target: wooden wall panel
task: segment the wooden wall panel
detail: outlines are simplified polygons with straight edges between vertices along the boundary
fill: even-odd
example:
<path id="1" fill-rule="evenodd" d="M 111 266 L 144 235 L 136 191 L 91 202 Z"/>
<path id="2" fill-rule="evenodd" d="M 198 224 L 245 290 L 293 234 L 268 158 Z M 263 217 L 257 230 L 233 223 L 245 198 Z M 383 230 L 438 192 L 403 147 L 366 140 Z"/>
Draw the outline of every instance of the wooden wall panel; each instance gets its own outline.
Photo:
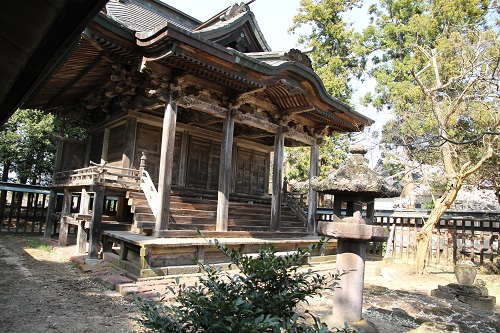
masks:
<path id="1" fill-rule="evenodd" d="M 182 133 L 177 131 L 175 136 L 174 151 L 173 167 L 172 174 L 172 184 L 179 184 L 179 180 L 180 174 L 183 170 L 180 170 L 180 159 L 181 153 L 182 137 Z"/>
<path id="2" fill-rule="evenodd" d="M 63 146 L 63 151 L 62 155 L 63 157 L 61 163 L 61 171 L 71 170 L 83 168 L 85 163 L 84 158 L 85 158 L 86 148 L 87 144 L 84 142 L 80 143 L 64 141 Z"/>
<path id="3" fill-rule="evenodd" d="M 122 167 L 122 158 L 124 151 L 124 147 L 125 129 L 126 127 L 125 124 L 110 129 L 110 134 L 108 150 L 108 156 L 107 160 L 108 164 L 113 166 Z"/>

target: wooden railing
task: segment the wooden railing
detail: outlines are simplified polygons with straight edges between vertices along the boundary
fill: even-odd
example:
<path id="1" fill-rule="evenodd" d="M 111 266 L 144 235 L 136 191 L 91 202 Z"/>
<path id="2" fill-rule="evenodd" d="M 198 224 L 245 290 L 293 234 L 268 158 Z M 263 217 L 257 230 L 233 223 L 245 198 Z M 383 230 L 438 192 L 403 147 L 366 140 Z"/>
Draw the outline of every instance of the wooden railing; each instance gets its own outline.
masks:
<path id="1" fill-rule="evenodd" d="M 293 192 L 289 192 L 287 189 L 287 183 L 286 178 L 283 187 L 283 198 L 286 205 L 298 216 L 305 226 L 307 226 L 307 205 L 304 201 L 305 193 Z"/>
<path id="2" fill-rule="evenodd" d="M 157 214 L 157 210 L 159 199 L 159 195 L 157 190 L 148 172 L 141 168 L 140 175 L 141 173 L 140 182 L 140 187 L 145 195 L 146 198 L 155 218 L 156 218 Z"/>
<path id="3" fill-rule="evenodd" d="M 55 174 L 54 181 L 54 186 L 70 186 L 89 185 L 97 183 L 101 183 L 103 185 L 125 188 L 138 188 L 140 179 L 139 170 L 112 166 L 105 164 L 97 164 L 90 161 L 91 167 L 59 172 Z"/>

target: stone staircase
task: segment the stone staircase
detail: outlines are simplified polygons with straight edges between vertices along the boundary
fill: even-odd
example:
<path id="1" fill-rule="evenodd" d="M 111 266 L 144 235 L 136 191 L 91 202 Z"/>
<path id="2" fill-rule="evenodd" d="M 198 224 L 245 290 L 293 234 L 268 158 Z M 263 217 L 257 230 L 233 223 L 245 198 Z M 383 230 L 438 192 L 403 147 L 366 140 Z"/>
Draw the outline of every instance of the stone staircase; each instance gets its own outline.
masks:
<path id="1" fill-rule="evenodd" d="M 214 231 L 216 226 L 217 202 L 215 195 L 191 196 L 180 194 L 171 196 L 171 203 L 169 229 L 176 230 L 191 230 Z M 248 197 L 236 197 L 229 203 L 229 212 L 228 231 L 269 231 L 271 210 L 271 202 L 269 198 L 264 198 L 252 199 Z M 140 233 L 150 234 L 154 228 L 155 220 L 153 213 L 147 202 L 146 198 L 142 192 L 129 192 L 127 196 L 131 210 L 134 215 L 132 231 Z M 281 217 L 281 226 L 280 231 L 290 233 L 303 233 L 307 232 L 306 228 L 300 219 L 288 206 L 282 206 Z"/>

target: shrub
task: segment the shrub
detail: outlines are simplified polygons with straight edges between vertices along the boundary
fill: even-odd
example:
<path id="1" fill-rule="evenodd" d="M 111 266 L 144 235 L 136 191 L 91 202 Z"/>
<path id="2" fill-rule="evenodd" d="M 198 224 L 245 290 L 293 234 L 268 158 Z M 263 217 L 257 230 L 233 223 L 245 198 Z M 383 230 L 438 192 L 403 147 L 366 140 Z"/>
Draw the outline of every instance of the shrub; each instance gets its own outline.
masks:
<path id="1" fill-rule="evenodd" d="M 306 333 L 319 332 L 356 332 L 348 328 L 331 330 L 311 314 L 313 321 L 313 325 L 307 325 L 294 311 L 297 304 L 306 300 L 308 296 L 320 295 L 321 289 L 337 287 L 337 282 L 346 272 L 322 275 L 309 268 L 305 270 L 299 268 L 312 250 L 324 244 L 324 240 L 305 249 L 300 249 L 293 253 L 282 256 L 276 255 L 276 248 L 271 245 L 262 246 L 256 258 L 242 254 L 240 250 L 230 249 L 216 240 L 212 244 L 228 256 L 230 260 L 241 272 L 234 274 L 225 272 L 213 266 L 200 263 L 205 273 L 193 287 L 177 283 L 177 289 L 169 288 L 175 295 L 175 305 L 166 305 L 149 300 L 136 300 L 142 315 L 136 320 L 149 332 L 177 332 L 182 333 L 215 332 L 219 333 L 230 332 L 302 332 Z"/>

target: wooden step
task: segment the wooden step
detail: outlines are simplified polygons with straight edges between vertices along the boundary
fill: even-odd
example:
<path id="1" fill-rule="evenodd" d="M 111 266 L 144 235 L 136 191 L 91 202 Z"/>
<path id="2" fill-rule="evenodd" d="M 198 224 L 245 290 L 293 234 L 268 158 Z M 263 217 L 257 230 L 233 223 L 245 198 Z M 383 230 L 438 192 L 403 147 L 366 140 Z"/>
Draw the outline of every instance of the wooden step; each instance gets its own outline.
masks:
<path id="1" fill-rule="evenodd" d="M 131 229 L 132 223 L 127 223 L 117 222 L 115 223 L 106 222 L 102 223 L 102 230 L 117 231 L 130 231 Z"/>
<path id="2" fill-rule="evenodd" d="M 126 198 L 131 199 L 132 199 L 139 198 L 137 199 L 145 198 L 145 196 L 143 192 L 141 191 L 127 191 L 126 196 Z"/>
<path id="3" fill-rule="evenodd" d="M 150 207 L 148 206 L 144 206 L 140 205 L 142 206 L 133 206 L 131 210 L 132 213 L 146 213 L 151 214 L 153 213 Z"/>
<path id="4" fill-rule="evenodd" d="M 217 209 L 217 204 L 213 204 L 209 203 L 205 204 L 182 203 L 177 202 L 173 203 L 171 201 L 171 205 L 170 208 L 173 209 L 180 209 L 195 210 L 216 211 Z"/>
<path id="5" fill-rule="evenodd" d="M 171 223 L 173 224 L 169 224 L 169 230 L 193 230 L 210 231 L 214 231 L 217 229 L 216 228 L 215 224 L 194 224 L 196 223 L 190 224 L 177 224 Z"/>
<path id="6" fill-rule="evenodd" d="M 211 224 L 215 225 L 216 221 L 216 218 L 208 217 L 203 217 L 183 216 L 171 216 L 170 219 L 173 223 L 180 224 Z"/>
<path id="7" fill-rule="evenodd" d="M 276 232 L 262 231 L 264 232 L 256 231 L 224 231 L 226 232 L 218 231 L 207 231 L 203 232 L 203 236 L 209 238 L 259 238 L 270 239 L 274 238 L 279 239 L 300 238 L 311 236 L 304 232 Z M 198 238 L 200 237 L 199 233 L 195 230 L 163 230 L 159 232 L 159 237 L 164 237 L 175 238 L 179 237 L 181 238 L 185 237 L 190 238 Z"/>
<path id="8" fill-rule="evenodd" d="M 128 199 L 128 205 L 132 206 L 133 205 L 147 205 L 148 203 L 147 199 L 145 198 L 134 198 L 132 199 Z"/>
<path id="9" fill-rule="evenodd" d="M 137 228 L 142 229 L 153 230 L 155 227 L 155 222 L 153 221 L 137 221 L 135 224 Z"/>
<path id="10" fill-rule="evenodd" d="M 217 212 L 216 211 L 196 210 L 187 209 L 171 208 L 170 211 L 171 216 L 180 216 L 178 217 L 186 216 L 199 217 L 212 218 L 216 218 L 217 214 Z"/>
<path id="11" fill-rule="evenodd" d="M 217 205 L 217 198 L 213 199 L 200 198 L 192 197 L 187 197 L 171 196 L 171 203 L 173 202 L 178 203 L 182 203 L 201 204 L 213 204 Z"/>
<path id="12" fill-rule="evenodd" d="M 134 220 L 137 221 L 155 221 L 155 216 L 151 213 L 137 213 L 135 214 L 134 215 Z"/>

